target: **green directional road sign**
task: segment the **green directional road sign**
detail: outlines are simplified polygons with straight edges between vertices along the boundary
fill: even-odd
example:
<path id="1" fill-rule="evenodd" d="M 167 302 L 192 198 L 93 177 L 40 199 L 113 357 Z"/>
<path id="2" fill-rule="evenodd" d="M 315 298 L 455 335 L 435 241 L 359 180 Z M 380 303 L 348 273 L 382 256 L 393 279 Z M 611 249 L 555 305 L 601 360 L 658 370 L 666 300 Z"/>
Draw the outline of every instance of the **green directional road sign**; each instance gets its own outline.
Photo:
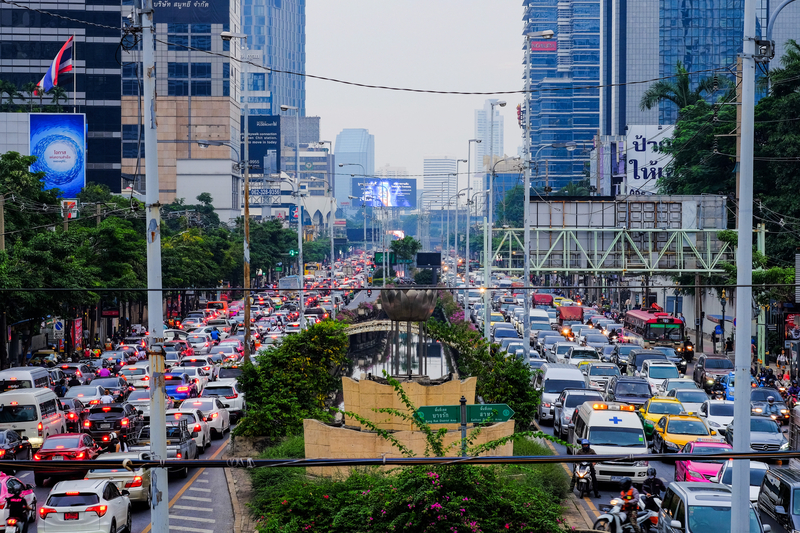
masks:
<path id="1" fill-rule="evenodd" d="M 504 422 L 510 420 L 515 412 L 506 404 L 476 404 L 474 405 L 467 405 L 467 423 L 482 423 L 491 417 L 491 422 Z"/>
<path id="2" fill-rule="evenodd" d="M 448 405 L 446 406 L 429 406 L 421 407 L 417 410 L 416 415 L 429 424 L 448 424 L 452 423 L 457 424 L 461 424 L 460 409 L 460 405 Z"/>

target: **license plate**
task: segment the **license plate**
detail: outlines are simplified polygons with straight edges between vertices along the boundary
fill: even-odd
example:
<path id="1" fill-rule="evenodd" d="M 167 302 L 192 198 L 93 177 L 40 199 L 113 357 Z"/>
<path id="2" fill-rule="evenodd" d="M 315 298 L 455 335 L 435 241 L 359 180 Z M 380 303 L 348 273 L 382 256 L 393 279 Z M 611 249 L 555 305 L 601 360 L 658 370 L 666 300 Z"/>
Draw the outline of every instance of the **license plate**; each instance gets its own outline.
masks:
<path id="1" fill-rule="evenodd" d="M 97 426 L 101 429 L 110 429 L 112 426 L 112 424 L 100 424 Z"/>
<path id="2" fill-rule="evenodd" d="M 611 481 L 614 482 L 619 482 L 622 480 L 622 476 L 611 476 Z"/>
<path id="3" fill-rule="evenodd" d="M 53 456 L 52 460 L 64 460 L 63 456 Z"/>
<path id="4" fill-rule="evenodd" d="M 77 512 L 68 512 L 64 513 L 64 519 L 67 520 L 78 520 L 79 518 L 79 513 Z"/>

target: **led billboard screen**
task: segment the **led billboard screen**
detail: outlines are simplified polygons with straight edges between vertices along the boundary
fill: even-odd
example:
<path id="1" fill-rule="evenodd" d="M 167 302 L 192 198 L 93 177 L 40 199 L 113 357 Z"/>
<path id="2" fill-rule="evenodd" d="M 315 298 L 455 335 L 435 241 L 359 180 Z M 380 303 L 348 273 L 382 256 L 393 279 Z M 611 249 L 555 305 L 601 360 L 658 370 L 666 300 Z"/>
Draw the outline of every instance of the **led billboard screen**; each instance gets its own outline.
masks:
<path id="1" fill-rule="evenodd" d="M 84 114 L 70 114 L 66 113 L 50 114 L 41 114 L 31 113 L 29 117 L 29 136 L 30 155 L 37 156 L 37 161 L 29 168 L 33 172 L 44 172 L 45 189 L 60 189 L 62 197 L 75 198 L 85 185 L 86 181 L 86 123 Z"/>
<path id="2" fill-rule="evenodd" d="M 359 203 L 374 207 L 385 207 L 416 208 L 417 184 L 415 179 L 387 179 L 355 177 L 352 181 L 352 196 L 359 198 L 361 202 L 354 200 L 353 204 Z"/>

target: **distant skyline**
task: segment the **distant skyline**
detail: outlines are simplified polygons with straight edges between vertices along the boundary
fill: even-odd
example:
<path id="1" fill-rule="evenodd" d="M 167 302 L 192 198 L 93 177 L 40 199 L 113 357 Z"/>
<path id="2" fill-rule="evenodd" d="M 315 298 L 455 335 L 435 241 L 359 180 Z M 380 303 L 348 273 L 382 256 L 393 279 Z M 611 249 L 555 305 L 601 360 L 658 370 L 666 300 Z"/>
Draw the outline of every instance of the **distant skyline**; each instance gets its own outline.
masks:
<path id="1" fill-rule="evenodd" d="M 408 0 L 398 3 L 376 2 L 372 0 L 340 0 L 334 3 L 317 0 L 308 0 L 306 10 L 306 73 L 369 84 L 449 91 L 505 91 L 523 89 L 522 6 L 516 1 L 504 0 L 489 2 L 474 0 Z M 375 168 L 387 165 L 403 167 L 423 186 L 423 161 L 429 154 L 440 154 L 455 158 L 467 158 L 468 140 L 474 137 L 474 111 L 482 107 L 486 98 L 498 98 L 509 103 L 499 111 L 504 118 L 505 152 L 515 156 L 523 136 L 516 119 L 516 105 L 524 100 L 522 94 L 496 96 L 474 95 L 467 96 L 425 94 L 362 88 L 308 78 L 306 82 L 307 114 L 321 116 L 321 139 L 333 141 L 344 128 L 365 128 L 375 136 Z M 461 175 L 458 186 L 466 187 L 466 174 Z M 459 169 L 466 173 L 466 164 Z"/>

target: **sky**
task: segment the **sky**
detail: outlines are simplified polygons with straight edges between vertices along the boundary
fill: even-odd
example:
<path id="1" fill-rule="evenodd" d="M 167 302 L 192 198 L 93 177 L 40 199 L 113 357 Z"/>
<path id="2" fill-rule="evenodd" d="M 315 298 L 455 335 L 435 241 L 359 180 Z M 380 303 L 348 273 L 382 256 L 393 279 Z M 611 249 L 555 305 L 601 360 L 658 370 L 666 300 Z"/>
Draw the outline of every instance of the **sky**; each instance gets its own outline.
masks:
<path id="1" fill-rule="evenodd" d="M 505 91 L 523 89 L 522 5 L 519 0 L 374 0 L 308 0 L 306 6 L 306 73 L 368 84 L 451 91 Z M 482 107 L 484 100 L 493 96 L 421 94 L 355 87 L 308 78 L 306 82 L 306 115 L 321 117 L 321 139 L 334 142 L 337 134 L 344 128 L 367 128 L 375 137 L 375 166 L 406 166 L 410 174 L 422 174 L 423 159 L 430 155 L 467 159 L 468 140 L 474 137 L 474 110 Z M 516 156 L 522 133 L 516 121 L 516 105 L 522 102 L 522 94 L 498 96 L 509 103 L 500 109 L 505 121 L 505 153 Z M 424 187 L 420 176 L 417 188 Z M 458 186 L 466 186 L 464 176 Z"/>

